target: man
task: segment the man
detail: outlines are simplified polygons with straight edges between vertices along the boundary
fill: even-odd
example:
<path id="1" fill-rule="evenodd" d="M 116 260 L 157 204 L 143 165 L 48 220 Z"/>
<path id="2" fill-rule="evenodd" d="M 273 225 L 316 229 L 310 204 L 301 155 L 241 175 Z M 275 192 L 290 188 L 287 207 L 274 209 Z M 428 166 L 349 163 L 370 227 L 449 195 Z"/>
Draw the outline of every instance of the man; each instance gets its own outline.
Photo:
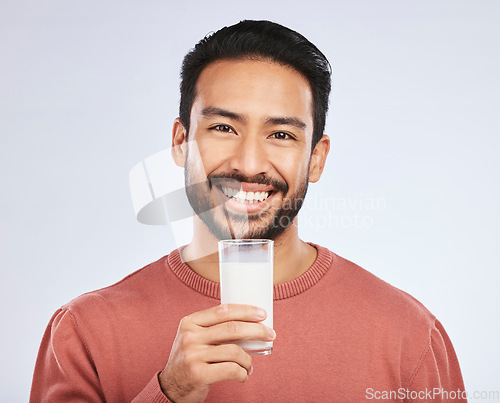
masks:
<path id="1" fill-rule="evenodd" d="M 303 36 L 280 25 L 265 21 L 244 21 L 206 37 L 185 57 L 182 69 L 180 116 L 174 122 L 172 141 L 174 162 L 185 168 L 186 193 L 196 215 L 192 242 L 129 276 L 113 286 L 81 296 L 56 312 L 43 338 L 33 380 L 31 401 L 183 402 L 212 401 L 334 401 L 351 402 L 380 398 L 402 401 L 427 398 L 432 390 L 437 401 L 446 399 L 444 393 L 463 391 L 464 387 L 454 349 L 440 322 L 415 299 L 320 246 L 303 242 L 298 236 L 296 217 L 310 182 L 319 181 L 329 150 L 329 138 L 323 133 L 330 89 L 330 65 L 322 53 Z M 261 324 L 267 313 L 257 307 L 242 305 L 220 305 L 217 240 L 227 238 L 270 238 L 275 240 L 274 273 L 274 330 Z M 253 358 L 233 342 L 244 339 L 274 341 L 274 351 L 270 356 Z"/>

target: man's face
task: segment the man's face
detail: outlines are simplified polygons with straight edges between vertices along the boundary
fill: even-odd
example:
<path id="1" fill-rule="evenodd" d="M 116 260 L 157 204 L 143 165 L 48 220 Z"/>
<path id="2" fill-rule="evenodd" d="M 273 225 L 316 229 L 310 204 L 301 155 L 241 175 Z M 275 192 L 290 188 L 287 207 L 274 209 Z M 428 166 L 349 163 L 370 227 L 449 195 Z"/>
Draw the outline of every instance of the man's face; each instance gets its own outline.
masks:
<path id="1" fill-rule="evenodd" d="M 197 83 L 195 100 L 191 111 L 185 170 L 187 195 L 193 209 L 218 239 L 237 238 L 263 238 L 274 239 L 290 226 L 301 206 L 307 190 L 313 126 L 312 96 L 308 81 L 292 68 L 266 61 L 246 60 L 220 60 L 209 65 L 202 72 Z"/>

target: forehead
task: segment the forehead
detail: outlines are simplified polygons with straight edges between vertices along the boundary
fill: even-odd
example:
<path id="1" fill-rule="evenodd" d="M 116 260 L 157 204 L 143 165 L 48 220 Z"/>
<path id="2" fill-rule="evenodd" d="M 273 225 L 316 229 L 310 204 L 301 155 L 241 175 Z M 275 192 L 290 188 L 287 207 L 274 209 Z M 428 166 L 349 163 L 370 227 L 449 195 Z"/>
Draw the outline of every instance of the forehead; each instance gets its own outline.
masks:
<path id="1" fill-rule="evenodd" d="M 191 113 L 191 118 L 196 118 L 205 107 L 212 106 L 223 108 L 258 119 L 259 117 L 271 115 L 280 116 L 294 116 L 306 122 L 308 127 L 312 132 L 313 112 L 313 98 L 309 83 L 305 77 L 291 67 L 281 65 L 275 62 L 263 60 L 227 60 L 223 59 L 209 64 L 200 75 L 196 87 L 196 94 Z"/>

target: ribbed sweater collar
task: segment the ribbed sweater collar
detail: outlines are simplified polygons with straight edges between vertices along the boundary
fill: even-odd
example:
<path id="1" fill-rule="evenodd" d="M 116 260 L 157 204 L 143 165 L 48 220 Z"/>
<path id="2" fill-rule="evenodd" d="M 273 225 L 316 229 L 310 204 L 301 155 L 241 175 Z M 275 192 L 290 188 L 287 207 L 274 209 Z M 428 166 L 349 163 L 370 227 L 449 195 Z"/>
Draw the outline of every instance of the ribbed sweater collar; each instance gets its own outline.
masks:
<path id="1" fill-rule="evenodd" d="M 293 297 L 309 289 L 321 279 L 331 266 L 332 260 L 332 253 L 327 249 L 315 244 L 311 243 L 309 244 L 317 249 L 317 256 L 315 261 L 311 267 L 304 273 L 300 276 L 288 282 L 274 285 L 274 300 L 280 300 Z M 187 264 L 183 262 L 178 248 L 176 249 L 167 256 L 166 263 L 174 274 L 186 285 L 196 291 L 202 294 L 215 299 L 220 299 L 220 285 L 201 276 L 191 269 Z"/>

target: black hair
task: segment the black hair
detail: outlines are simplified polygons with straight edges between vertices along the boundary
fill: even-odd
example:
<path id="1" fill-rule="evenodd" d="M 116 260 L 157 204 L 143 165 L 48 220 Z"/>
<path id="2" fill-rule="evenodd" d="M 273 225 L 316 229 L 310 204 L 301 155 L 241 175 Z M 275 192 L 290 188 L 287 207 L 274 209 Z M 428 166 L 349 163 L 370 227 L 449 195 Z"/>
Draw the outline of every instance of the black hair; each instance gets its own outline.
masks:
<path id="1" fill-rule="evenodd" d="M 322 136 L 324 130 L 331 86 L 331 66 L 322 52 L 302 35 L 288 28 L 276 23 L 268 21 L 262 21 L 244 20 L 234 25 L 223 28 L 205 37 L 184 57 L 182 65 L 180 90 L 181 94 L 179 113 L 180 120 L 185 129 L 189 132 L 191 110 L 196 94 L 196 84 L 203 69 L 213 62 L 222 59 L 258 59 L 270 60 L 291 67 L 300 73 L 308 80 L 313 96 L 313 129 L 312 150 Z"/>

